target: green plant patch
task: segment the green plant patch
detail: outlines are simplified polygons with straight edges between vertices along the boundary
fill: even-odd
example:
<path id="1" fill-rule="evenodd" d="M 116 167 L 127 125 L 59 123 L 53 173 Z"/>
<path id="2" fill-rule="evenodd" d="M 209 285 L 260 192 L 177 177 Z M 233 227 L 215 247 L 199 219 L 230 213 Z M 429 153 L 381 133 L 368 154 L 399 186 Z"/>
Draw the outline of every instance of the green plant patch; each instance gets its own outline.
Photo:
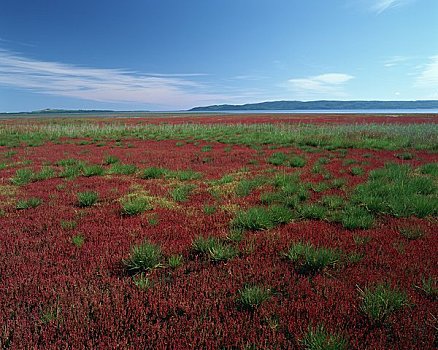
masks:
<path id="1" fill-rule="evenodd" d="M 387 214 L 399 217 L 408 217 L 413 215 L 422 218 L 430 215 L 434 216 L 438 214 L 437 182 L 431 176 L 425 175 L 417 175 L 409 165 L 386 164 L 384 168 L 371 171 L 369 179 L 366 183 L 358 185 L 354 191 L 351 200 L 355 203 L 361 206 L 366 207 L 369 211 L 380 214 Z"/>
<path id="2" fill-rule="evenodd" d="M 222 261 L 226 261 L 231 259 L 238 255 L 239 251 L 231 245 L 224 242 L 218 238 L 209 236 L 209 237 L 198 236 L 193 240 L 192 245 L 192 252 L 206 256 L 211 260 L 217 262 Z"/>
<path id="3" fill-rule="evenodd" d="M 168 266 L 173 269 L 175 269 L 182 265 L 183 261 L 183 256 L 181 255 L 170 255 L 172 256 L 168 257 Z"/>
<path id="4" fill-rule="evenodd" d="M 153 269 L 162 266 L 161 261 L 163 257 L 162 252 L 160 246 L 153 244 L 148 241 L 144 241 L 144 242 L 138 245 L 134 245 L 131 249 L 130 256 L 122 262 L 130 273 L 135 273 L 152 270 Z"/>
<path id="5" fill-rule="evenodd" d="M 84 192 L 78 192 L 77 194 L 77 198 L 79 207 L 89 207 L 93 205 L 97 202 L 98 198 L 98 193 L 93 191 L 86 191 Z"/>
<path id="6" fill-rule="evenodd" d="M 168 169 L 156 167 L 151 167 L 144 169 L 141 173 L 140 177 L 143 179 L 154 179 L 163 178 L 169 171 Z"/>
<path id="7" fill-rule="evenodd" d="M 33 178 L 34 174 L 32 169 L 28 168 L 24 168 L 16 170 L 15 176 L 11 179 L 11 181 L 14 185 L 21 186 L 25 185 L 31 182 Z"/>
<path id="8" fill-rule="evenodd" d="M 425 234 L 424 230 L 420 227 L 414 226 L 402 226 L 404 227 L 400 227 L 399 230 L 400 234 L 405 238 L 409 240 L 414 240 L 422 238 Z"/>
<path id="9" fill-rule="evenodd" d="M 170 191 L 170 194 L 173 200 L 177 202 L 184 202 L 188 200 L 190 195 L 196 187 L 197 186 L 190 184 L 186 184 L 188 185 L 181 185 L 176 187 Z"/>
<path id="10" fill-rule="evenodd" d="M 243 289 L 239 290 L 237 301 L 243 308 L 251 310 L 258 308 L 261 304 L 270 299 L 271 295 L 270 290 L 262 286 L 245 286 Z"/>
<path id="11" fill-rule="evenodd" d="M 304 274 L 310 274 L 319 272 L 328 267 L 333 267 L 341 261 L 342 255 L 340 251 L 334 249 L 323 247 L 315 247 L 309 243 L 298 242 L 291 245 L 285 255 L 294 265 L 298 272 Z"/>
<path id="12" fill-rule="evenodd" d="M 359 289 L 360 299 L 362 300 L 360 308 L 362 312 L 368 316 L 370 320 L 378 324 L 384 323 L 390 315 L 394 313 L 398 310 L 408 305 L 408 298 L 405 292 L 392 288 L 385 284 L 379 284 L 373 288 Z"/>
<path id="13" fill-rule="evenodd" d="M 16 209 L 21 210 L 26 209 L 35 208 L 42 204 L 42 200 L 39 198 L 33 197 L 31 197 L 27 199 L 21 199 L 17 201 L 16 205 Z"/>
<path id="14" fill-rule="evenodd" d="M 171 179 L 177 179 L 181 181 L 197 180 L 202 178 L 203 174 L 189 169 L 186 170 L 168 171 L 165 175 L 166 178 Z"/>
<path id="15" fill-rule="evenodd" d="M 342 215 L 340 219 L 343 226 L 344 227 L 351 230 L 356 229 L 368 229 L 372 227 L 374 223 L 374 218 L 372 214 L 367 210 L 365 208 L 356 206 L 348 205 L 342 213 Z"/>
<path id="16" fill-rule="evenodd" d="M 309 327 L 308 331 L 300 341 L 305 350 L 348 350 L 348 345 L 347 341 L 343 337 L 338 334 L 332 334 L 327 331 L 323 325 L 319 325 L 316 327 Z"/>
<path id="17" fill-rule="evenodd" d="M 131 175 L 133 174 L 137 171 L 137 167 L 136 166 L 132 164 L 114 163 L 114 165 L 113 163 L 108 171 L 108 174 L 127 175 Z"/>
<path id="18" fill-rule="evenodd" d="M 71 241 L 76 247 L 81 248 L 85 241 L 84 237 L 81 235 L 76 235 L 71 238 Z"/>
<path id="19" fill-rule="evenodd" d="M 104 174 L 104 168 L 100 165 L 96 164 L 93 164 L 89 165 L 84 165 L 82 170 L 83 174 L 85 177 L 100 176 Z"/>
<path id="20" fill-rule="evenodd" d="M 235 190 L 237 196 L 241 197 L 248 196 L 251 192 L 267 183 L 268 183 L 269 179 L 263 176 L 258 176 L 252 179 L 244 179 L 238 182 L 238 183 Z"/>
<path id="21" fill-rule="evenodd" d="M 122 215 L 132 216 L 133 215 L 137 215 L 149 210 L 153 209 L 153 206 L 151 202 L 148 198 L 141 196 L 135 196 L 131 197 L 128 197 L 121 200 L 121 211 Z"/>
<path id="22" fill-rule="evenodd" d="M 109 165 L 114 164 L 120 162 L 119 158 L 113 155 L 109 155 L 107 156 L 106 156 L 104 160 L 104 164 Z"/>
<path id="23" fill-rule="evenodd" d="M 234 229 L 251 230 L 264 230 L 273 228 L 281 224 L 287 223 L 293 220 L 294 216 L 290 209 L 279 205 L 275 205 L 270 207 L 252 207 L 244 211 L 239 211 L 231 223 L 231 227 Z"/>

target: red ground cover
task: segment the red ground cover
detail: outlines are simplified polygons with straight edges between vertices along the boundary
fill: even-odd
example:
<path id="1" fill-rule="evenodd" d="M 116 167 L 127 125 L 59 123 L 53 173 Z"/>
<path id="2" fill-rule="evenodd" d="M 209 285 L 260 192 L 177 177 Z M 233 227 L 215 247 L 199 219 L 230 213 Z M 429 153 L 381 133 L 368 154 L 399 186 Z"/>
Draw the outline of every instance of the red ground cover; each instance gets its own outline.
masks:
<path id="1" fill-rule="evenodd" d="M 9 161 L 18 166 L 0 170 L 0 194 L 2 214 L 0 222 L 0 343 L 3 348 L 78 349 L 240 349 L 253 347 L 259 349 L 299 349 L 301 339 L 310 325 L 324 324 L 328 331 L 341 334 L 349 341 L 348 349 L 433 349 L 437 341 L 436 325 L 437 303 L 418 289 L 422 276 L 438 276 L 436 221 L 428 219 L 381 217 L 373 229 L 348 231 L 338 224 L 315 220 L 297 221 L 266 231 L 248 232 L 239 246 L 241 254 L 225 263 L 214 263 L 193 254 L 190 249 L 193 238 L 199 235 L 227 236 L 235 205 L 245 207 L 259 203 L 260 189 L 243 198 L 230 195 L 218 200 L 208 191 L 208 181 L 246 169 L 247 174 L 259 174 L 273 167 L 265 161 L 275 150 L 264 148 L 262 153 L 247 147 L 212 144 L 212 152 L 202 152 L 203 142 L 175 146 L 176 141 L 147 141 L 129 140 L 121 148 L 111 141 L 102 146 L 72 143 L 52 144 L 29 148 L 19 148 Z M 124 163 L 134 164 L 140 168 L 155 166 L 173 169 L 190 169 L 203 173 L 203 180 L 190 181 L 198 186 L 188 201 L 169 208 L 160 207 L 137 216 L 127 217 L 120 214 L 119 199 L 136 185 L 156 196 L 166 199 L 173 182 L 161 179 L 144 180 L 132 175 L 83 176 L 70 180 L 58 178 L 35 182 L 19 187 L 11 186 L 10 181 L 23 160 L 31 160 L 33 170 L 69 157 L 100 165 L 106 155 L 115 155 Z M 299 275 L 282 254 L 291 243 L 299 240 L 363 255 L 362 261 L 311 276 Z M 161 245 L 166 255 L 183 254 L 184 264 L 175 270 L 165 267 L 152 271 L 148 277 L 155 283 L 148 291 L 136 287 L 122 264 L 132 246 L 146 239 Z M 383 281 L 408 293 L 410 305 L 394 314 L 384 325 L 373 325 L 360 310 L 359 288 L 370 286 Z M 349 189 L 365 180 L 368 172 L 389 162 L 402 162 L 393 151 L 348 150 L 344 159 L 334 156 L 325 167 L 336 178 L 344 178 Z M 273 296 L 255 311 L 241 309 L 236 301 L 239 290 L 250 284 L 264 285 L 271 290 Z M 307 163 L 301 170 L 301 180 L 318 183 L 323 175 L 313 173 L 312 168 L 320 157 L 336 155 L 336 152 L 306 153 Z M 75 193 L 91 189 L 99 193 L 99 203 L 89 208 L 78 208 Z M 239 116 L 239 122 L 296 122 L 300 116 L 262 116 Z M 400 236 L 399 227 L 406 224 L 420 226 L 426 234 L 422 239 L 410 241 Z M 375 117 L 323 116 L 306 119 L 315 122 L 344 122 L 353 117 L 355 122 L 377 122 Z M 35 209 L 16 210 L 14 204 L 18 198 L 40 197 L 44 202 Z M 436 155 L 424 151 L 413 151 L 414 160 L 405 161 L 414 166 L 436 161 Z M 425 116 L 385 117 L 385 122 L 396 121 L 435 122 L 436 118 Z M 353 176 L 343 163 L 346 159 L 354 160 L 366 170 L 363 175 Z M 85 240 L 82 248 L 72 244 L 72 237 L 81 234 Z M 203 209 L 205 204 L 217 205 L 218 211 L 207 215 Z M 369 237 L 369 243 L 357 244 L 356 237 Z M 194 121 L 209 123 L 215 117 L 202 117 Z M 64 222 L 75 222 L 75 227 L 65 228 Z M 322 195 L 312 191 L 312 198 L 317 199 Z M 277 166 L 276 172 L 292 170 Z M 324 192 L 344 195 L 340 190 Z M 151 224 L 150 218 L 157 218 L 157 224 Z M 233 116 L 224 117 L 229 123 Z M 177 117 L 181 123 L 186 117 Z"/>

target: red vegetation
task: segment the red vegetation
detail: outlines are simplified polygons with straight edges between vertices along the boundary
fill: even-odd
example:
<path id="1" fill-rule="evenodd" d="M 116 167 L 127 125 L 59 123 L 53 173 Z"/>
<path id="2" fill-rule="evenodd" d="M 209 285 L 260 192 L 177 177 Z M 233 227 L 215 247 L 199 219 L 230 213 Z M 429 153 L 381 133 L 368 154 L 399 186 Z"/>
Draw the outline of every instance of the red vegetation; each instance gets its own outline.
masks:
<path id="1" fill-rule="evenodd" d="M 193 238 L 199 235 L 226 237 L 233 214 L 232 205 L 248 206 L 258 204 L 260 189 L 246 197 L 215 199 L 208 190 L 206 181 L 239 171 L 245 165 L 253 175 L 273 167 L 265 161 L 275 150 L 264 149 L 264 154 L 243 146 L 232 146 L 231 151 L 221 144 L 213 144 L 211 152 L 200 152 L 205 143 L 175 146 L 176 141 L 147 141 L 129 140 L 130 148 L 115 146 L 114 142 L 107 142 L 105 146 L 49 143 L 34 148 L 18 148 L 11 161 L 32 160 L 30 167 L 36 170 L 45 164 L 71 158 L 102 164 L 105 155 L 114 155 L 122 161 L 143 168 L 154 166 L 172 169 L 190 169 L 203 173 L 203 180 L 190 181 L 198 186 L 188 201 L 167 208 L 159 205 L 153 210 L 137 216 L 121 216 L 119 200 L 137 185 L 154 196 L 171 200 L 168 193 L 173 181 L 162 179 L 143 180 L 136 176 L 108 175 L 68 180 L 57 178 L 34 182 L 14 189 L 15 194 L 5 193 L 18 167 L 0 170 L 0 196 L 3 213 L 0 219 L 0 343 L 3 348 L 78 349 L 240 349 L 254 345 L 261 349 L 300 349 L 300 340 L 310 325 L 324 324 L 328 331 L 341 334 L 349 341 L 348 349 L 433 349 L 437 341 L 436 329 L 437 303 L 419 289 L 422 276 L 438 276 L 436 221 L 415 218 L 399 219 L 388 217 L 380 218 L 374 229 L 349 231 L 337 224 L 320 221 L 297 221 L 268 231 L 248 232 L 239 246 L 241 254 L 225 263 L 214 263 L 193 254 L 190 249 Z M 340 249 L 346 253 L 364 254 L 362 260 L 311 276 L 300 275 L 282 255 L 291 243 L 300 241 Z M 184 264 L 174 270 L 167 267 L 156 269 L 148 275 L 154 286 L 147 290 L 139 290 L 120 262 L 129 255 L 130 247 L 146 239 L 160 245 L 166 255 L 183 254 Z M 384 325 L 375 325 L 361 312 L 358 288 L 371 287 L 381 281 L 406 291 L 411 305 L 393 314 Z M 389 161 L 402 162 L 393 151 L 349 150 L 345 158 L 334 158 L 324 167 L 336 178 L 346 178 L 348 189 L 365 180 L 367 173 Z M 254 311 L 240 309 L 236 301 L 238 290 L 249 284 L 264 285 L 272 291 L 272 297 Z M 307 164 L 302 170 L 302 181 L 319 182 L 323 175 L 311 172 L 318 158 L 337 152 L 326 152 L 306 154 Z M 372 116 L 314 116 L 306 120 L 322 122 L 375 122 Z M 239 122 L 297 122 L 302 116 L 239 116 Z M 99 195 L 98 205 L 83 209 L 76 205 L 76 192 L 95 190 Z M 398 229 L 402 224 L 420 226 L 425 233 L 423 238 L 410 241 L 401 236 Z M 15 198 L 39 197 L 44 201 L 39 207 L 20 211 L 14 208 Z M 415 166 L 434 161 L 437 156 L 424 151 L 413 151 L 414 159 L 407 162 Z M 385 122 L 400 121 L 432 122 L 427 116 L 386 117 Z M 347 169 L 358 164 L 365 170 L 364 175 L 354 176 Z M 209 216 L 203 212 L 204 204 L 214 204 L 219 209 Z M 85 240 L 81 247 L 74 245 L 71 238 L 80 234 Z M 213 117 L 192 118 L 197 122 L 212 123 Z M 369 237 L 369 243 L 357 244 L 357 237 Z M 356 164 L 343 166 L 344 159 L 357 160 Z M 225 115 L 224 119 L 231 123 L 233 116 Z M 342 193 L 335 189 L 323 194 Z M 156 223 L 150 224 L 151 217 L 158 219 Z M 62 223 L 73 222 L 70 228 Z M 181 123 L 187 117 L 177 117 Z M 312 199 L 322 195 L 313 193 Z"/>

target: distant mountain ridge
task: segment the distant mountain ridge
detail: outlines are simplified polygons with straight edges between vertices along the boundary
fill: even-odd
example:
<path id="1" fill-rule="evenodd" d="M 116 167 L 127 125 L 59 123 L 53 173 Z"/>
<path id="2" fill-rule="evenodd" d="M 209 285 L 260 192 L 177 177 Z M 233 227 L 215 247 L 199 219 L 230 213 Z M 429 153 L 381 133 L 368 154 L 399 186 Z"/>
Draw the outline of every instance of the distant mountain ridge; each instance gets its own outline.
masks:
<path id="1" fill-rule="evenodd" d="M 438 100 L 397 101 L 363 101 L 359 100 L 355 101 L 342 101 L 321 100 L 317 101 L 274 101 L 237 105 L 224 104 L 220 105 L 214 105 L 199 107 L 194 107 L 188 111 L 227 111 L 260 110 L 344 110 L 362 110 L 385 109 L 438 109 Z"/>

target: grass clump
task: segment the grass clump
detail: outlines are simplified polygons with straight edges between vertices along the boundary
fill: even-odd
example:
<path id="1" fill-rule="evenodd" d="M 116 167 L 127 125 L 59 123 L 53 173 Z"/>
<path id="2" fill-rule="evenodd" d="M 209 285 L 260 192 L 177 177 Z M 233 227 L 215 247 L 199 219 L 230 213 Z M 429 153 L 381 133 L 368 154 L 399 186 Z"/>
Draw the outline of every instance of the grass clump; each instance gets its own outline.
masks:
<path id="1" fill-rule="evenodd" d="M 434 300 L 438 299 L 438 279 L 435 277 L 430 276 L 426 279 L 423 275 L 421 281 L 421 286 L 416 286 L 416 289 L 417 288 L 423 292 L 426 296 Z"/>
<path id="2" fill-rule="evenodd" d="M 321 198 L 321 201 L 322 205 L 331 210 L 334 210 L 343 208 L 345 204 L 345 199 L 340 196 L 334 195 L 326 195 Z"/>
<path id="3" fill-rule="evenodd" d="M 71 240 L 72 244 L 79 248 L 81 248 L 84 243 L 85 240 L 83 236 L 81 235 L 76 235 L 71 238 Z"/>
<path id="4" fill-rule="evenodd" d="M 290 158 L 288 162 L 288 165 L 291 167 L 304 167 L 306 163 L 307 162 L 305 158 L 300 156 L 295 156 L 291 158 Z"/>
<path id="5" fill-rule="evenodd" d="M 93 205 L 97 202 L 98 198 L 98 194 L 96 192 L 90 191 L 87 191 L 83 192 L 78 192 L 77 194 L 77 198 L 79 207 L 89 207 Z"/>
<path id="6" fill-rule="evenodd" d="M 322 247 L 315 247 L 309 243 L 297 242 L 299 243 L 292 244 L 289 249 L 285 254 L 286 258 L 293 262 L 298 272 L 303 274 L 316 273 L 326 268 L 335 266 L 341 259 L 341 254 L 338 250 Z"/>
<path id="7" fill-rule="evenodd" d="M 135 245 L 131 248 L 131 252 L 129 257 L 122 262 L 130 273 L 136 273 L 141 272 L 148 271 L 161 266 L 162 252 L 160 246 L 151 243 L 147 241 L 145 241 L 139 245 Z"/>
<path id="8" fill-rule="evenodd" d="M 252 179 L 244 179 L 242 180 L 238 183 L 235 191 L 237 196 L 241 197 L 248 196 L 252 191 L 268 182 L 268 179 L 262 176 L 258 176 Z"/>
<path id="9" fill-rule="evenodd" d="M 362 301 L 360 308 L 364 314 L 366 314 L 371 321 L 380 324 L 384 323 L 391 314 L 408 305 L 408 298 L 406 294 L 385 284 L 379 284 L 371 289 L 367 288 L 364 290 L 359 289 L 360 297 Z"/>
<path id="10" fill-rule="evenodd" d="M 412 154 L 408 152 L 403 152 L 398 154 L 397 153 L 396 157 L 402 160 L 412 160 L 414 158 L 413 154 Z"/>
<path id="11" fill-rule="evenodd" d="M 408 217 L 413 215 L 419 217 L 438 215 L 438 204 L 436 178 L 426 175 L 417 175 L 409 165 L 390 164 L 386 164 L 384 168 L 375 170 L 370 172 L 370 176 L 367 182 L 356 187 L 352 197 L 352 202 L 365 207 L 372 212 L 382 214 L 389 214 L 398 217 Z"/>
<path id="12" fill-rule="evenodd" d="M 73 220 L 61 220 L 60 224 L 61 226 L 64 230 L 72 230 L 77 227 L 77 222 Z"/>
<path id="13" fill-rule="evenodd" d="M 282 152 L 275 152 L 268 158 L 267 162 L 273 165 L 280 166 L 278 165 L 282 165 L 287 161 L 288 157 L 288 156 Z"/>
<path id="14" fill-rule="evenodd" d="M 356 166 L 358 167 L 352 167 L 350 170 L 351 175 L 356 176 L 363 175 L 364 173 L 364 171 L 362 167 Z"/>
<path id="15" fill-rule="evenodd" d="M 239 290 L 239 295 L 237 300 L 242 307 L 246 309 L 253 310 L 257 308 L 264 302 L 268 300 L 271 296 L 271 291 L 265 287 L 259 286 L 245 286 L 243 289 Z"/>
<path id="16" fill-rule="evenodd" d="M 322 220 L 326 218 L 328 214 L 328 212 L 327 208 L 321 205 L 314 203 L 312 204 L 305 204 L 301 206 L 298 208 L 299 214 L 302 218 L 309 219 Z"/>
<path id="17" fill-rule="evenodd" d="M 233 258 L 238 254 L 238 250 L 232 246 L 225 243 L 216 237 L 206 237 L 198 236 L 193 240 L 192 245 L 192 249 L 195 253 L 207 256 L 211 260 L 216 262 L 229 260 Z"/>
<path id="18" fill-rule="evenodd" d="M 143 170 L 140 177 L 143 179 L 156 179 L 164 177 L 165 174 L 168 173 L 168 170 L 163 168 L 155 167 L 150 167 Z"/>
<path id="19" fill-rule="evenodd" d="M 196 186 L 191 184 L 187 184 L 189 185 L 183 185 L 175 187 L 174 189 L 170 191 L 170 194 L 173 199 L 177 202 L 184 202 L 188 200 L 188 198 Z"/>
<path id="20" fill-rule="evenodd" d="M 112 164 L 108 172 L 109 174 L 126 175 L 130 175 L 134 174 L 137 170 L 137 168 L 135 165 L 131 164 L 125 164 L 117 162 L 117 163 Z"/>
<path id="21" fill-rule="evenodd" d="M 305 350 L 347 350 L 347 341 L 341 336 L 337 334 L 330 334 L 322 324 L 314 328 L 310 326 L 308 330 L 300 342 L 303 346 Z"/>
<path id="22" fill-rule="evenodd" d="M 144 197 L 139 196 L 137 197 L 129 197 L 121 201 L 121 211 L 122 215 L 125 215 L 130 216 L 140 214 L 147 210 L 150 210 L 154 208 L 151 204 L 149 199 Z"/>
<path id="23" fill-rule="evenodd" d="M 153 285 L 153 282 L 147 277 L 146 277 L 144 272 L 142 272 L 138 274 L 133 276 L 133 282 L 135 286 L 141 290 L 146 290 L 150 289 Z"/>
<path id="24" fill-rule="evenodd" d="M 176 179 L 182 181 L 197 180 L 202 178 L 202 173 L 197 172 L 190 169 L 186 169 L 188 170 L 167 171 L 165 175 L 166 178 L 171 179 Z"/>
<path id="25" fill-rule="evenodd" d="M 73 179 L 81 175 L 83 170 L 84 165 L 81 161 L 73 159 L 66 159 L 68 160 L 58 162 L 58 164 L 63 165 L 63 170 L 59 173 L 59 177 L 70 179 Z"/>
<path id="26" fill-rule="evenodd" d="M 182 255 L 178 254 L 179 255 L 172 255 L 169 257 L 168 258 L 168 266 L 173 269 L 175 269 L 180 266 L 181 266 L 183 262 L 183 258 Z"/>
<path id="27" fill-rule="evenodd" d="M 348 206 L 342 213 L 342 215 L 340 219 L 342 223 L 343 227 L 344 227 L 350 230 L 357 229 L 367 229 L 371 228 L 374 222 L 374 218 L 372 214 L 368 212 L 365 208 L 356 206 Z"/>
<path id="28" fill-rule="evenodd" d="M 109 155 L 107 156 L 106 156 L 104 160 L 104 164 L 109 165 L 114 164 L 120 162 L 119 158 L 113 155 Z"/>
<path id="29" fill-rule="evenodd" d="M 421 238 L 425 235 L 425 232 L 420 228 L 422 227 L 410 226 L 403 226 L 405 227 L 400 227 L 399 230 L 400 234 L 405 238 L 409 240 L 415 240 Z"/>
<path id="30" fill-rule="evenodd" d="M 100 176 L 104 174 L 104 169 L 101 165 L 97 164 L 93 164 L 89 165 L 85 165 L 82 170 L 82 172 L 85 177 Z"/>
<path id="31" fill-rule="evenodd" d="M 214 214 L 217 210 L 217 207 L 213 205 L 204 205 L 203 210 L 204 213 L 208 215 Z"/>
<path id="32" fill-rule="evenodd" d="M 40 198 L 32 197 L 31 198 L 18 200 L 17 204 L 16 205 L 16 209 L 20 210 L 34 208 L 38 207 L 42 202 L 42 201 Z"/>
<path id="33" fill-rule="evenodd" d="M 46 180 L 52 178 L 54 178 L 56 175 L 54 169 L 50 167 L 46 166 L 43 166 L 40 171 L 35 173 L 33 176 L 33 180 L 35 181 L 39 181 Z"/>
<path id="34" fill-rule="evenodd" d="M 425 164 L 420 167 L 420 172 L 423 174 L 431 175 L 435 177 L 438 177 L 438 163 L 428 163 L 426 164 Z"/>
<path id="35" fill-rule="evenodd" d="M 247 210 L 238 212 L 236 216 L 231 223 L 231 227 L 234 229 L 251 230 L 263 230 L 270 229 L 278 225 L 290 222 L 293 218 L 292 212 L 287 208 L 283 206 L 276 205 L 268 208 L 264 207 L 252 207 Z"/>
<path id="36" fill-rule="evenodd" d="M 28 168 L 22 168 L 24 169 L 20 169 L 16 170 L 15 176 L 11 179 L 11 181 L 14 185 L 21 186 L 25 185 L 31 182 L 33 178 L 34 174 L 32 169 Z"/>

